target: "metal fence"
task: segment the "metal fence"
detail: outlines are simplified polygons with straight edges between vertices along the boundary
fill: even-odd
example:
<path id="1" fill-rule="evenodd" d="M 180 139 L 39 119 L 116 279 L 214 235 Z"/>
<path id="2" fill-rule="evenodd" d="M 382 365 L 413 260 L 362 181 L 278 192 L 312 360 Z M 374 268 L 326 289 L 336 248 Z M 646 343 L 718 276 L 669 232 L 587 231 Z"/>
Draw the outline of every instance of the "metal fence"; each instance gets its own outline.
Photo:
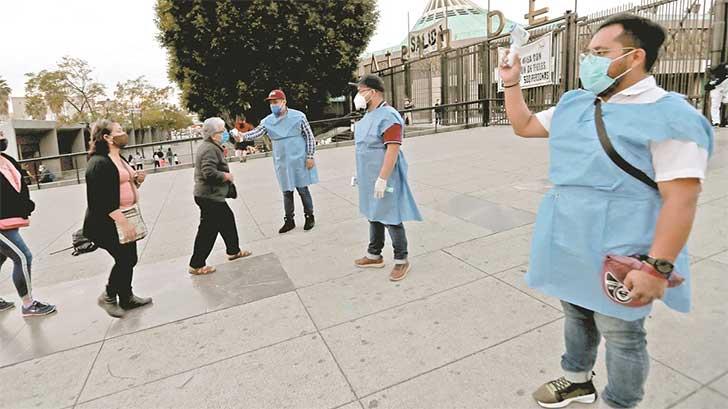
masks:
<path id="1" fill-rule="evenodd" d="M 726 11 L 725 0 L 643 0 L 581 17 L 572 13 L 527 28 L 533 41 L 548 34 L 553 36 L 551 62 L 553 83 L 523 90 L 528 106 L 535 111 L 553 106 L 566 91 L 578 88 L 579 53 L 586 49 L 592 36 L 606 19 L 618 13 L 628 12 L 649 18 L 661 24 L 667 31 L 668 37 L 661 51 L 659 60 L 652 71 L 660 87 L 686 95 L 695 107 L 705 109 L 706 102 L 702 87 L 706 77 L 706 69 L 727 57 L 725 49 Z M 438 98 L 443 104 L 482 99 L 495 99 L 503 96 L 498 91 L 496 79 L 499 47 L 509 47 L 509 34 L 504 34 L 473 45 L 432 54 L 420 59 L 408 61 L 400 65 L 378 71 L 387 86 L 387 100 L 401 110 L 406 97 L 411 98 L 415 106 L 432 106 Z M 450 110 L 443 119 L 444 124 L 462 124 L 481 115 L 477 106 Z M 487 115 L 490 124 L 507 123 L 503 106 L 493 102 Z M 432 112 L 413 114 L 414 123 L 433 122 Z"/>

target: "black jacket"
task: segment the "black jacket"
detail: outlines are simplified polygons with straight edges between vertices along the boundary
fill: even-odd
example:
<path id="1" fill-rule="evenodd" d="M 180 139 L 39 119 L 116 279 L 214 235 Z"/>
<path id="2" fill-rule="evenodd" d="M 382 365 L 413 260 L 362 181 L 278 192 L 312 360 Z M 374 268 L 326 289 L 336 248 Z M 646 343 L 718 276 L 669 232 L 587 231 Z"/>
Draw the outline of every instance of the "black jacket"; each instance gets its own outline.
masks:
<path id="1" fill-rule="evenodd" d="M 15 217 L 28 218 L 35 208 L 34 202 L 30 199 L 28 186 L 26 180 L 27 176 L 27 172 L 21 168 L 17 161 L 8 155 L 1 153 L 0 155 L 9 160 L 20 173 L 21 177 L 21 188 L 20 192 L 16 191 L 9 181 L 0 174 L 0 219 L 14 218 Z"/>
<path id="2" fill-rule="evenodd" d="M 120 207 L 120 182 L 118 169 L 111 159 L 106 154 L 95 154 L 89 159 L 85 173 L 87 197 L 87 209 L 84 221 L 83 230 L 83 235 L 101 247 L 106 247 L 120 243 L 114 220 L 108 215 Z"/>

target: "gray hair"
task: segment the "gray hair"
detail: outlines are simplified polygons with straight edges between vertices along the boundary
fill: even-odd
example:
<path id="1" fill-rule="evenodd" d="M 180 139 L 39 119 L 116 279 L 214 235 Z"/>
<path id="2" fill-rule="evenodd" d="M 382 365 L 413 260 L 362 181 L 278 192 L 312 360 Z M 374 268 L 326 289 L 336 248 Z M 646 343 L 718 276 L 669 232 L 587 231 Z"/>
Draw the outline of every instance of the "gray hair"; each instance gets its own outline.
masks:
<path id="1" fill-rule="evenodd" d="M 215 133 L 219 132 L 218 128 L 222 125 L 224 128 L 225 124 L 224 120 L 218 117 L 210 117 L 204 121 L 202 128 L 202 133 L 204 138 L 207 139 L 211 138 Z"/>

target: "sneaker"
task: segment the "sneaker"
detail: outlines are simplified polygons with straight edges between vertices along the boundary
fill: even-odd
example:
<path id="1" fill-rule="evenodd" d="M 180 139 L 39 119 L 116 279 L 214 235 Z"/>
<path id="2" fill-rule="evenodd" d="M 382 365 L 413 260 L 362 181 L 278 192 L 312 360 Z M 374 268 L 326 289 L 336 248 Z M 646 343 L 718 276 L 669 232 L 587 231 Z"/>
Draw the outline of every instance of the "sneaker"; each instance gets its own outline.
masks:
<path id="1" fill-rule="evenodd" d="M 279 234 L 283 234 L 288 232 L 292 230 L 296 227 L 295 222 L 292 218 L 285 218 L 285 222 L 283 226 L 279 229 Z"/>
<path id="2" fill-rule="evenodd" d="M 315 219 L 313 214 L 311 214 L 305 216 L 305 221 L 304 228 L 303 226 L 304 231 L 308 231 L 312 229 L 315 225 Z"/>
<path id="3" fill-rule="evenodd" d="M 15 307 L 15 305 L 13 302 L 9 302 L 1 298 L 0 299 L 0 311 L 5 311 L 11 309 Z"/>
<path id="4" fill-rule="evenodd" d="M 56 306 L 35 300 L 29 307 L 22 306 L 22 314 L 24 317 L 39 316 L 44 316 L 56 312 Z"/>
<path id="5" fill-rule="evenodd" d="M 112 297 L 108 295 L 106 291 L 103 291 L 101 295 L 97 298 L 97 303 L 100 307 L 106 311 L 109 316 L 116 318 L 122 318 L 125 314 L 124 310 L 118 306 L 117 302 L 116 297 Z"/>
<path id="6" fill-rule="evenodd" d="M 363 258 L 355 260 L 354 263 L 357 267 L 362 268 L 382 268 L 385 266 L 384 261 L 382 257 L 376 260 L 371 259 L 367 257 L 363 257 Z"/>
<path id="7" fill-rule="evenodd" d="M 391 272 L 389 277 L 390 281 L 399 281 L 403 280 L 411 269 L 411 263 L 407 262 L 403 264 L 395 264 L 393 269 Z"/>
<path id="8" fill-rule="evenodd" d="M 548 408 L 561 408 L 566 406 L 573 402 L 586 403 L 594 403 L 597 398 L 597 392 L 591 380 L 583 383 L 572 383 L 563 377 L 546 383 L 533 393 L 533 397 L 541 407 Z"/>
<path id="9" fill-rule="evenodd" d="M 119 304 L 122 309 L 126 310 L 130 310 L 144 306 L 152 303 L 152 298 L 148 297 L 139 297 L 133 294 L 125 300 L 123 302 L 120 296 Z"/>

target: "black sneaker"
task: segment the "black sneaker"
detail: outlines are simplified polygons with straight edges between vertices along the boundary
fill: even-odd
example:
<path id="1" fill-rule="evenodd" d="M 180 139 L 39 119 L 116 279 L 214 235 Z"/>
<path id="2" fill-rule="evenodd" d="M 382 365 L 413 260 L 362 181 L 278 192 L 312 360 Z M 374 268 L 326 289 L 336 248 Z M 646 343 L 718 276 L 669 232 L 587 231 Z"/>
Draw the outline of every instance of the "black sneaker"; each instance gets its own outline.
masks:
<path id="1" fill-rule="evenodd" d="M 288 232 L 292 230 L 296 227 L 295 222 L 292 217 L 291 219 L 287 217 L 286 216 L 284 225 L 279 229 L 279 234 L 283 234 Z"/>
<path id="2" fill-rule="evenodd" d="M 3 311 L 9 310 L 15 307 L 15 304 L 11 302 L 9 302 L 1 298 L 0 299 L 0 312 Z"/>
<path id="3" fill-rule="evenodd" d="M 305 221 L 304 228 L 303 226 L 304 231 L 308 231 L 312 229 L 315 225 L 315 219 L 313 214 L 311 214 L 305 216 Z"/>
<path id="4" fill-rule="evenodd" d="M 36 300 L 28 307 L 22 306 L 22 314 L 24 317 L 39 316 L 44 316 L 56 312 L 56 307 L 53 305 L 41 302 Z"/>
<path id="5" fill-rule="evenodd" d="M 103 291 L 101 295 L 97 298 L 97 303 L 100 307 L 106 311 L 109 316 L 116 318 L 123 318 L 125 311 L 117 305 L 117 301 L 115 296 L 113 297 L 109 296 L 106 291 Z"/>
<path id="6" fill-rule="evenodd" d="M 561 408 L 566 406 L 573 402 L 586 403 L 594 403 L 597 398 L 597 392 L 591 380 L 583 383 L 572 383 L 563 377 L 546 383 L 533 393 L 533 396 L 539 405 L 545 408 Z"/>
<path id="7" fill-rule="evenodd" d="M 119 304 L 121 308 L 125 310 L 129 310 L 141 307 L 152 303 L 152 298 L 148 297 L 143 298 L 132 294 L 128 299 L 124 300 L 120 299 Z"/>

